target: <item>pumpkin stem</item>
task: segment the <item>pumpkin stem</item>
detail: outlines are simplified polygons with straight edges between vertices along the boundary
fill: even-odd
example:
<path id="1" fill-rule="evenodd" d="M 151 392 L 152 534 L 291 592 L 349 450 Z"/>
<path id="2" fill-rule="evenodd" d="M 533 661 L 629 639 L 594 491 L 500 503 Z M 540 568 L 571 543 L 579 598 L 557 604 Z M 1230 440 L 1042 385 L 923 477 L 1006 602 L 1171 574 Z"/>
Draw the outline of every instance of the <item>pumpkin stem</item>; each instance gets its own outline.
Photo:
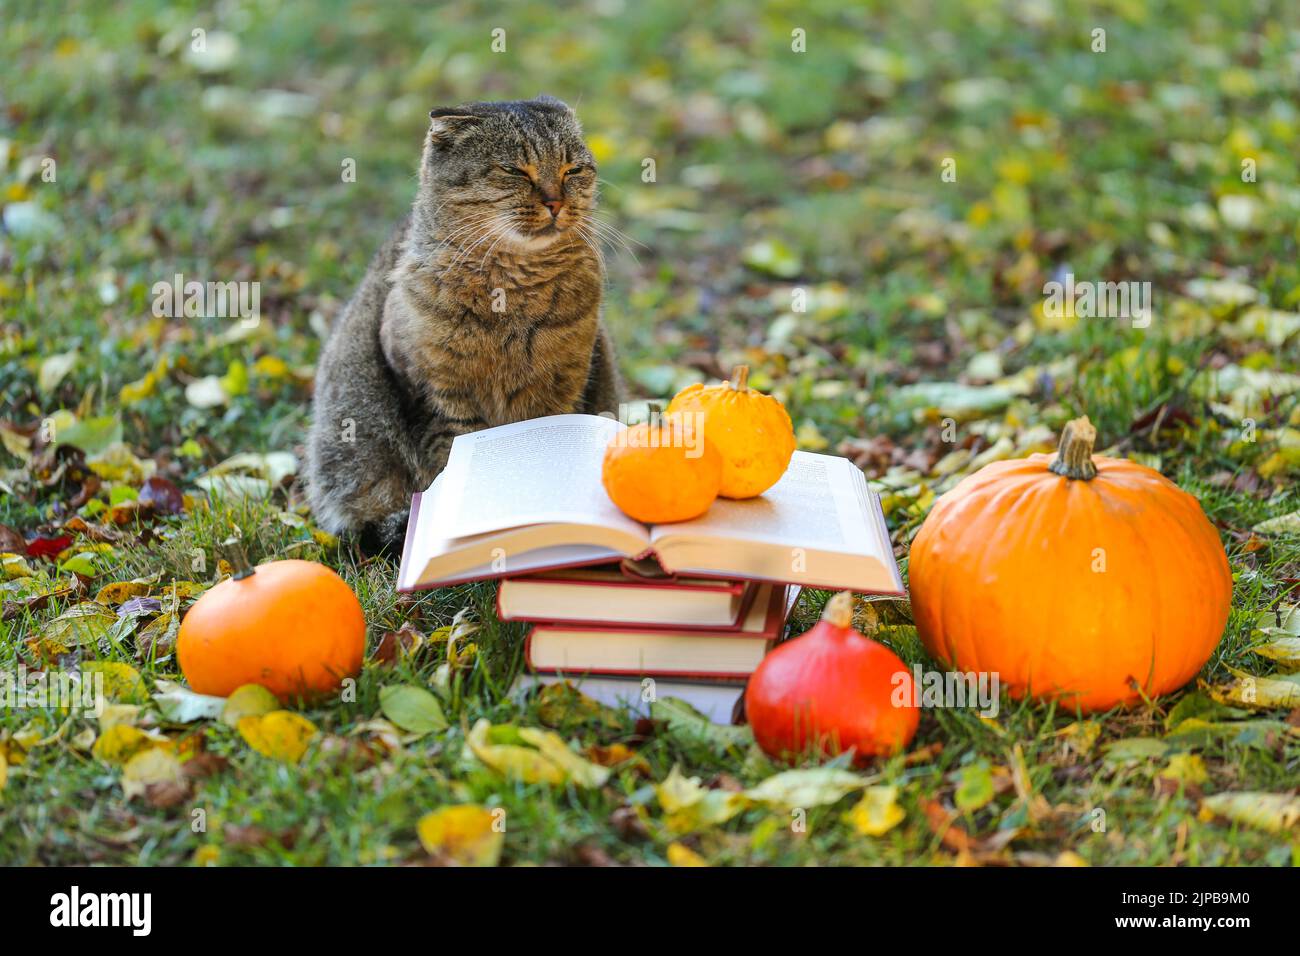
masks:
<path id="1" fill-rule="evenodd" d="M 733 371 L 730 381 L 731 387 L 738 391 L 745 391 L 747 388 L 747 381 L 750 368 L 746 365 L 738 365 Z"/>
<path id="2" fill-rule="evenodd" d="M 1090 480 L 1096 476 L 1097 469 L 1092 459 L 1092 455 L 1097 435 L 1096 429 L 1086 415 L 1066 423 L 1062 431 L 1057 454 L 1049 465 L 1049 470 L 1068 479 L 1075 480 Z"/>
<path id="3" fill-rule="evenodd" d="M 853 611 L 853 594 L 848 591 L 842 591 L 833 596 L 826 604 L 821 619 L 838 628 L 847 628 L 852 625 Z"/>

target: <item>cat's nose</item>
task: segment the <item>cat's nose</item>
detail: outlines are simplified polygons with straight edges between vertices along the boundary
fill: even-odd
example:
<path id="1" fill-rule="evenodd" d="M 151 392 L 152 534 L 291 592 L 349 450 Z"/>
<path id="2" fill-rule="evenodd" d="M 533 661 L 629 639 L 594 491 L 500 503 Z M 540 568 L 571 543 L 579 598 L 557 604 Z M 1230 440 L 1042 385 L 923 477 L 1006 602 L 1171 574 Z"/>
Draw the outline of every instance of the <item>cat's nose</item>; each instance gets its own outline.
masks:
<path id="1" fill-rule="evenodd" d="M 564 204 L 563 199 L 544 199 L 543 204 L 549 211 L 553 219 L 557 218 Z"/>

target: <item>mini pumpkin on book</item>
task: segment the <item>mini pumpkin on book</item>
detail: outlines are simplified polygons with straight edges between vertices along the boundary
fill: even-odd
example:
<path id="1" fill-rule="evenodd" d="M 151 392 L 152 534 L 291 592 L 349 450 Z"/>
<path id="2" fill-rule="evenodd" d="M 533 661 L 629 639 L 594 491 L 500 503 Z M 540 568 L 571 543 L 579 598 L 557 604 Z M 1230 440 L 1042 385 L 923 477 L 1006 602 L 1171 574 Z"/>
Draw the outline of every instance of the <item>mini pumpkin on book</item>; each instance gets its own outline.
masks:
<path id="1" fill-rule="evenodd" d="M 680 697 L 713 720 L 728 723 L 747 679 L 782 633 L 803 586 L 902 596 L 904 591 L 878 500 L 859 469 L 844 458 L 795 451 L 788 417 L 778 403 L 747 388 L 742 370 L 720 395 L 696 388 L 674 398 L 668 424 L 628 427 L 608 417 L 581 415 L 552 416 L 461 435 L 454 439 L 446 468 L 425 492 L 415 495 L 399 574 L 400 591 L 492 578 L 501 579 L 497 609 L 502 620 L 532 621 L 520 687 L 571 679 L 584 693 L 608 704 L 645 710 L 644 678 L 654 678 L 654 698 Z M 654 471 L 691 478 L 691 515 L 661 507 Z M 736 441 L 746 426 L 777 439 L 771 460 L 755 459 L 755 444 Z M 693 442 L 701 464 L 664 463 L 665 454 L 689 458 Z M 740 405 L 761 400 L 776 404 L 752 415 Z M 624 501 L 627 489 L 648 509 Z M 669 429 L 657 434 L 628 433 L 649 428 Z M 609 461 L 618 461 L 617 476 L 610 479 Z M 623 452 L 640 446 L 654 453 Z"/>

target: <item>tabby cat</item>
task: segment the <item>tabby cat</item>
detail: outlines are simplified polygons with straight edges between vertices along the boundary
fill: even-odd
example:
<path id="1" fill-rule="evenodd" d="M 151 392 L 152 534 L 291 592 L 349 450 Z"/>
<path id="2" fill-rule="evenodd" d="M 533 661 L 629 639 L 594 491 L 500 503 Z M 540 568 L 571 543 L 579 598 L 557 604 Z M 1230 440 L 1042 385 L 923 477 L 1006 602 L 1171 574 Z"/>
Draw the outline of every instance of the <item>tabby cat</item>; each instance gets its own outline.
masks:
<path id="1" fill-rule="evenodd" d="M 596 166 L 573 110 L 555 98 L 541 97 L 527 101 L 480 103 L 432 111 L 413 209 L 379 253 L 333 330 L 318 364 L 306 476 L 308 498 L 320 525 L 331 532 L 357 535 L 364 549 L 374 551 L 401 545 L 412 492 L 425 489 L 445 465 L 451 440 L 460 433 L 561 412 L 616 412 L 623 391 L 613 349 L 601 317 L 603 271 L 593 213 L 596 202 Z"/>

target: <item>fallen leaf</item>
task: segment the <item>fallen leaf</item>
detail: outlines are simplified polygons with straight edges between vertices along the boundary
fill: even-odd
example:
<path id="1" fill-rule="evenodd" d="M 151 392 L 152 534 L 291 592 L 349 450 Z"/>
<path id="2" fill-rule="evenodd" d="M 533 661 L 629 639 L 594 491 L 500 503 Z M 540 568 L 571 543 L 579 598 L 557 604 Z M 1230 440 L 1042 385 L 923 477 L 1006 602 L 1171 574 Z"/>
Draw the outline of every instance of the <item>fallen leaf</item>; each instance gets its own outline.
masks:
<path id="1" fill-rule="evenodd" d="M 37 384 L 40 390 L 47 394 L 53 392 L 76 365 L 78 356 L 76 351 L 48 355 L 41 363 L 38 372 Z"/>
<path id="2" fill-rule="evenodd" d="M 125 798 L 129 800 L 145 793 L 150 786 L 168 783 L 184 786 L 184 777 L 181 763 L 169 748 L 153 747 L 138 752 L 125 763 L 121 781 Z"/>
<path id="3" fill-rule="evenodd" d="M 668 697 L 655 700 L 649 705 L 652 719 L 665 722 L 671 734 L 704 743 L 720 751 L 748 747 L 753 741 L 752 730 L 747 726 L 736 726 L 715 724 L 685 701 L 678 698 Z"/>
<path id="4" fill-rule="evenodd" d="M 166 515 L 178 514 L 184 511 L 184 496 L 180 489 L 171 481 L 160 476 L 151 476 L 145 480 L 139 491 L 139 502 L 151 506 L 156 513 Z"/>
<path id="5" fill-rule="evenodd" d="M 1110 763 L 1127 763 L 1148 762 L 1163 757 L 1169 749 L 1169 745 L 1163 741 L 1155 738 L 1143 738 L 1139 737 L 1119 740 L 1104 746 L 1104 759 Z"/>
<path id="6" fill-rule="evenodd" d="M 117 582 L 103 586 L 96 595 L 95 602 L 104 605 L 118 605 L 132 598 L 147 596 L 152 588 L 149 584 L 135 581 Z"/>
<path id="7" fill-rule="evenodd" d="M 226 698 L 198 694 L 185 687 L 176 687 L 162 693 L 155 693 L 153 699 L 164 719 L 176 723 L 189 723 L 200 720 L 211 720 L 220 716 L 226 704 Z"/>
<path id="8" fill-rule="evenodd" d="M 594 721 L 606 727 L 618 727 L 623 723 L 617 712 L 582 693 L 569 681 L 558 681 L 539 688 L 535 699 L 539 720 L 549 727 L 559 727 L 568 721 L 583 722 Z"/>
<path id="9" fill-rule="evenodd" d="M 179 635 L 180 620 L 177 614 L 169 611 L 160 615 L 140 630 L 136 636 L 137 655 L 144 659 L 156 659 L 171 653 L 174 648 Z"/>
<path id="10" fill-rule="evenodd" d="M 995 797 L 995 790 L 992 769 L 987 761 L 981 760 L 963 767 L 957 773 L 958 784 L 954 794 L 954 802 L 958 810 L 969 813 L 988 804 Z"/>
<path id="11" fill-rule="evenodd" d="M 426 852 L 442 861 L 461 866 L 489 867 L 497 865 L 503 849 L 505 834 L 497 825 L 498 814 L 479 805 L 457 805 L 445 807 L 428 813 L 418 821 L 417 830 L 420 841 Z"/>
<path id="12" fill-rule="evenodd" d="M 488 739 L 493 727 L 487 719 L 480 719 L 471 730 L 467 738 L 467 746 L 479 761 L 510 779 L 531 783 L 562 784 L 565 779 L 565 772 L 552 761 L 535 749 L 518 745 L 493 743 Z"/>
<path id="13" fill-rule="evenodd" d="M 245 716 L 238 721 L 238 731 L 252 749 L 267 757 L 287 763 L 297 763 L 305 753 L 318 732 L 316 726 L 308 719 L 290 711 L 278 710 L 266 714 Z"/>
<path id="14" fill-rule="evenodd" d="M 90 601 L 73 606 L 49 622 L 27 641 L 32 652 L 42 659 L 49 660 L 68 652 L 75 647 L 94 646 L 107 637 L 117 622 L 117 617 L 110 609 Z"/>
<path id="15" fill-rule="evenodd" d="M 816 767 L 783 771 L 744 791 L 743 796 L 749 801 L 780 809 L 806 808 L 836 803 L 845 796 L 866 786 L 867 781 L 853 772 L 832 767 Z"/>
<path id="16" fill-rule="evenodd" d="M 741 812 L 746 806 L 746 799 L 742 794 L 726 790 L 709 789 L 702 786 L 698 777 L 685 777 L 678 766 L 674 765 L 667 778 L 654 786 L 658 801 L 665 814 L 665 824 L 672 832 L 685 833 L 725 822 Z"/>
<path id="17" fill-rule="evenodd" d="M 1300 534 L 1300 511 L 1296 511 L 1269 519 L 1255 525 L 1252 530 L 1262 534 Z"/>
<path id="18" fill-rule="evenodd" d="M 422 735 L 446 730 L 449 725 L 436 697 L 425 689 L 411 685 L 395 685 L 382 688 L 379 693 L 380 705 L 385 716 L 396 726 L 411 733 Z"/>
<path id="19" fill-rule="evenodd" d="M 244 717 L 265 715 L 280 709 L 279 699 L 268 689 L 258 684 L 247 684 L 239 687 L 226 698 L 219 713 L 222 722 L 228 726 L 238 728 L 240 722 Z"/>
<path id="20" fill-rule="evenodd" d="M 597 788 L 603 785 L 609 777 L 611 772 L 608 768 L 589 761 L 572 750 L 559 735 L 551 731 L 545 731 L 535 728 L 519 728 L 519 735 L 526 742 L 536 747 L 544 756 L 561 769 L 569 780 L 582 787 Z"/>
<path id="21" fill-rule="evenodd" d="M 1300 668 L 1300 636 L 1286 636 L 1275 638 L 1263 644 L 1254 646 L 1251 650 L 1255 653 L 1274 661 L 1288 669 L 1295 669 Z"/>
<path id="22" fill-rule="evenodd" d="M 873 837 L 880 836 L 892 829 L 905 819 L 906 813 L 897 801 L 899 791 L 895 786 L 873 786 L 866 788 L 861 799 L 843 815 L 843 819 L 859 834 Z"/>
<path id="23" fill-rule="evenodd" d="M 1282 833 L 1296 827 L 1300 822 L 1300 795 L 1260 792 L 1232 792 L 1212 795 L 1203 799 L 1201 806 L 1201 814 L 1203 818 L 1219 817 L 1271 833 Z"/>
<path id="24" fill-rule="evenodd" d="M 146 750 L 166 746 L 169 742 L 165 736 L 145 731 L 125 723 L 115 723 L 103 730 L 91 753 L 98 759 L 111 765 L 123 765 L 140 753 Z"/>
<path id="25" fill-rule="evenodd" d="M 1235 677 L 1230 683 L 1209 688 L 1209 692 L 1214 699 L 1223 703 L 1238 704 L 1246 707 L 1265 709 L 1281 707 L 1290 708 L 1300 706 L 1300 673 L 1279 677 L 1267 677 L 1253 675 L 1230 668 Z"/>
<path id="26" fill-rule="evenodd" d="M 1199 785 L 1206 782 L 1209 778 L 1206 766 L 1202 758 L 1198 755 L 1186 753 L 1181 753 L 1171 756 L 1167 765 L 1156 776 L 1177 783 L 1192 785 Z"/>
<path id="27" fill-rule="evenodd" d="M 671 842 L 667 848 L 666 856 L 671 866 L 678 867 L 710 867 L 709 863 L 699 854 L 685 845 L 678 842 Z"/>
<path id="28" fill-rule="evenodd" d="M 108 699 L 123 702 L 137 702 L 147 700 L 148 693 L 140 673 L 132 666 L 123 662 L 100 660 L 82 662 L 81 673 L 89 676 L 93 685 L 102 682 L 103 695 Z"/>

